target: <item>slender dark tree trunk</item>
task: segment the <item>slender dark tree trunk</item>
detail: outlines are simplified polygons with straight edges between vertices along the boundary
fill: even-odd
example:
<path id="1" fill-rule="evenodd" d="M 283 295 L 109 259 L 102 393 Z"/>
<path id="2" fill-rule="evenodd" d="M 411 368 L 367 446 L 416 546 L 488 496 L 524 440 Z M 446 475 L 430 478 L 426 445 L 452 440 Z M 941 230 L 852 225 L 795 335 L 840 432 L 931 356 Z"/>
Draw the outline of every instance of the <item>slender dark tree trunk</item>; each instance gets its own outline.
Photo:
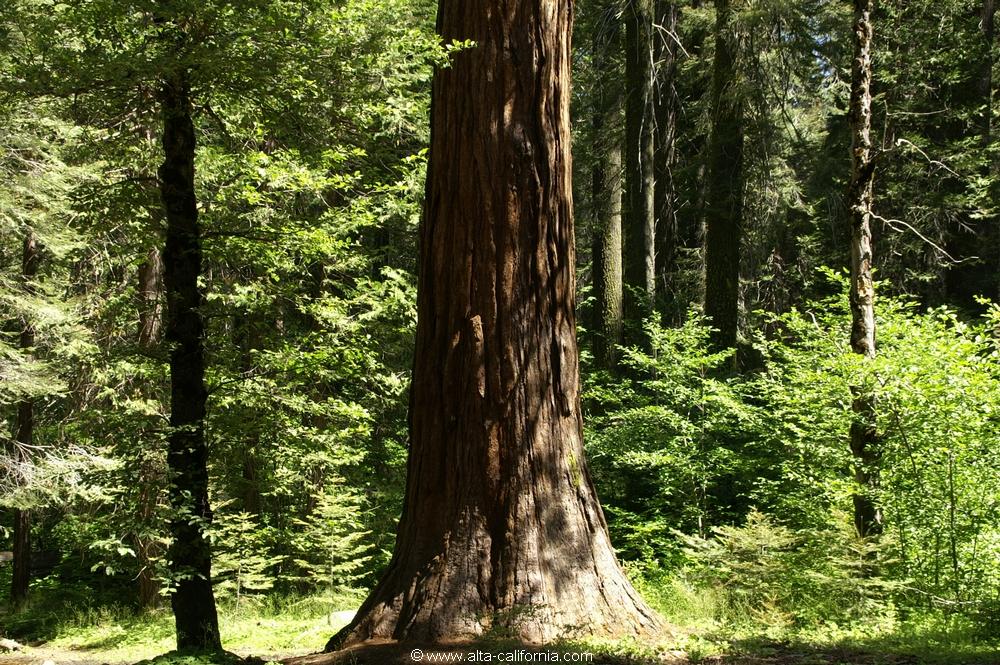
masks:
<path id="1" fill-rule="evenodd" d="M 607 368 L 614 366 L 616 357 L 615 348 L 622 342 L 623 300 L 622 174 L 622 157 L 619 115 L 622 108 L 623 91 L 614 54 L 620 43 L 620 28 L 617 2 L 611 2 L 603 10 L 594 34 L 594 64 L 597 78 L 595 95 L 593 124 L 594 162 L 592 177 L 592 205 L 594 213 L 594 280 L 597 305 L 597 326 L 594 353 L 598 365 Z"/>
<path id="2" fill-rule="evenodd" d="M 625 64 L 627 89 L 625 127 L 625 176 L 628 206 L 626 212 L 627 228 L 625 242 L 625 312 L 631 341 L 641 341 L 644 336 L 640 333 L 642 320 L 651 313 L 656 291 L 655 250 L 654 170 L 653 56 L 653 0 L 629 0 L 625 11 L 626 31 Z"/>
<path id="3" fill-rule="evenodd" d="M 258 470 L 259 466 L 260 428 L 256 423 L 248 423 L 243 434 L 242 459 L 239 492 L 243 510 L 254 515 L 260 515 L 262 508 L 261 488 Z M 261 348 L 260 338 L 257 322 L 257 313 L 249 309 L 237 313 L 233 324 L 238 336 L 236 343 L 240 348 L 240 370 L 249 377 L 254 371 L 254 352 Z"/>
<path id="4" fill-rule="evenodd" d="M 145 350 L 152 350 L 161 342 L 163 323 L 163 262 L 161 254 L 158 248 L 148 250 L 145 260 L 139 265 L 138 273 L 139 321 L 138 345 Z"/>
<path id="5" fill-rule="evenodd" d="M 981 24 L 986 54 L 980 79 L 981 94 L 984 105 L 982 123 L 982 146 L 987 155 L 985 175 L 993 178 L 995 198 L 1000 198 L 1000 187 L 997 183 L 1000 179 L 1000 159 L 992 158 L 993 148 L 994 105 L 996 96 L 993 72 L 996 61 L 996 39 L 995 28 L 996 0 L 983 0 Z M 1000 219 L 995 212 L 989 221 L 992 233 L 992 266 L 994 270 L 992 298 L 1000 299 Z"/>
<path id="6" fill-rule="evenodd" d="M 30 583 L 31 551 L 31 511 L 17 507 L 14 511 L 11 598 L 13 604 L 18 607 L 26 601 Z M 14 452 L 13 458 L 19 464 L 27 464 L 30 460 L 32 447 L 34 443 L 34 403 L 32 399 L 26 398 L 17 403 L 15 432 L 13 438 Z M 33 281 L 37 274 L 41 258 L 41 249 L 39 239 L 30 228 L 26 233 L 23 245 L 21 274 L 25 285 L 25 290 L 30 293 L 33 289 Z M 26 319 L 22 325 L 19 346 L 25 354 L 31 354 L 35 343 L 35 329 L 32 321 Z"/>
<path id="7" fill-rule="evenodd" d="M 734 348 L 737 344 L 739 321 L 739 298 L 743 205 L 743 153 L 744 133 L 743 102 L 737 81 L 737 46 L 732 26 L 730 0 L 716 0 L 715 54 L 711 95 L 712 120 L 707 165 L 707 186 L 705 208 L 706 242 L 705 275 L 705 313 L 716 330 L 711 339 L 714 349 Z"/>
<path id="8" fill-rule="evenodd" d="M 985 297 L 995 300 L 1000 297 L 1000 218 L 995 213 L 982 217 L 962 215 L 950 224 L 944 240 L 946 248 L 952 256 L 964 259 L 961 263 L 949 265 L 944 270 L 944 294 L 948 303 L 972 311 L 981 311 L 982 307 L 977 298 Z M 983 161 L 978 175 L 994 181 L 993 189 L 994 198 L 1000 196 L 1000 187 L 995 183 L 1000 176 L 1000 162 L 992 153 L 995 96 L 993 71 L 995 64 L 994 46 L 995 34 L 995 0 L 983 0 L 974 13 L 979 21 L 981 41 L 978 50 L 982 62 L 973 80 L 974 88 L 956 97 L 956 103 L 976 108 L 971 109 L 979 135 Z M 965 187 L 960 183 L 952 182 L 951 187 L 956 194 Z M 961 140 L 964 130 L 953 131 L 952 140 Z"/>
<path id="9" fill-rule="evenodd" d="M 679 164 L 685 164 L 690 173 L 677 187 L 677 191 L 686 193 L 686 205 L 679 205 L 675 213 L 677 218 L 679 245 L 688 250 L 702 250 L 704 242 L 704 219 L 706 184 L 707 133 L 699 129 L 697 114 L 690 110 L 684 113 L 678 112 L 677 119 L 678 125 L 676 138 L 683 139 L 675 148 L 675 161 Z M 711 87 L 702 81 L 696 78 L 689 86 L 677 92 L 685 100 L 683 105 L 677 100 L 678 111 L 696 108 Z M 690 29 L 685 47 L 686 57 L 695 60 L 703 58 L 706 39 L 709 34 L 702 26 Z M 690 0 L 691 10 L 699 10 L 702 5 L 701 0 Z M 674 83 L 680 85 L 683 81 L 679 77 Z M 701 299 L 703 294 L 697 293 L 697 299 Z M 676 175 L 682 174 L 679 169 Z"/>
<path id="10" fill-rule="evenodd" d="M 161 195 L 166 215 L 166 242 L 163 255 L 167 305 L 166 340 L 170 345 L 171 409 L 167 459 L 169 473 L 172 514 L 170 525 L 173 541 L 168 552 L 172 573 L 177 581 L 171 597 L 179 649 L 218 650 L 221 646 L 216 609 L 211 579 L 211 551 L 204 532 L 212 518 L 208 500 L 207 448 L 204 435 L 204 423 L 207 394 L 204 379 L 203 319 L 200 311 L 201 295 L 198 285 L 202 259 L 200 232 L 194 182 L 194 162 L 196 146 L 189 84 L 185 72 L 175 72 L 167 76 L 160 91 L 164 160 L 159 172 Z"/>
<path id="11" fill-rule="evenodd" d="M 31 541 L 30 537 L 31 521 L 31 514 L 28 509 L 16 508 L 14 512 L 12 562 L 13 568 L 11 586 L 11 599 L 14 606 L 19 607 L 27 600 L 30 578 Z"/>
<path id="12" fill-rule="evenodd" d="M 657 291 L 664 306 L 674 316 L 680 313 L 676 311 L 676 292 L 674 282 L 678 269 L 679 232 L 676 205 L 677 198 L 673 173 L 676 160 L 676 148 L 678 109 L 675 81 L 678 61 L 678 46 L 677 37 L 678 7 L 673 1 L 656 0 L 656 29 L 654 36 L 656 68 L 654 101 L 656 134 L 654 164 L 655 187 L 654 200 L 656 239 L 656 257 Z"/>
<path id="13" fill-rule="evenodd" d="M 140 569 L 138 575 L 139 607 L 144 610 L 150 610 L 159 607 L 161 586 L 156 576 L 154 559 L 162 552 L 157 540 L 141 533 L 136 539 L 136 554 Z M 150 477 L 156 473 L 144 467 L 140 469 L 143 476 L 140 480 L 141 486 L 139 500 L 139 519 L 141 524 L 145 526 L 154 523 L 157 502 L 156 485 Z"/>
<path id="14" fill-rule="evenodd" d="M 425 215 L 421 235 L 417 336 L 410 409 L 411 444 L 406 495 L 393 558 L 386 573 L 349 625 L 327 647 L 374 638 L 438 641 L 474 637 L 500 625 L 526 641 L 548 641 L 575 627 L 599 635 L 643 635 L 655 630 L 660 622 L 633 589 L 618 565 L 584 459 L 576 334 L 569 105 L 571 0 L 512 0 L 503 4 L 441 0 L 437 24 L 444 41 L 471 39 L 477 44 L 436 73 L 433 89 L 432 132 Z"/>
<path id="15" fill-rule="evenodd" d="M 159 468 L 157 455 L 140 455 L 138 471 L 139 493 L 139 529 L 135 538 L 137 560 L 140 567 L 138 577 L 139 604 L 141 609 L 154 609 L 159 605 L 161 586 L 155 574 L 155 559 L 162 553 L 158 540 L 147 535 L 156 524 L 156 511 L 162 472 Z M 139 316 L 138 345 L 143 351 L 152 352 L 161 343 L 163 323 L 163 262 L 159 248 L 151 248 L 138 270 L 138 300 Z"/>
<path id="16" fill-rule="evenodd" d="M 984 105 L 984 110 L 981 122 L 982 143 L 984 148 L 989 148 L 992 142 L 994 88 L 993 71 L 995 60 L 995 19 L 996 9 L 995 0 L 984 0 L 981 17 L 981 26 L 985 47 L 986 57 L 982 65 L 982 73 L 980 77 L 980 90 Z"/>
<path id="17" fill-rule="evenodd" d="M 871 13 L 873 0 L 854 0 L 852 80 L 850 106 L 850 122 L 852 142 L 852 169 L 847 199 L 851 232 L 851 287 L 850 298 L 852 318 L 851 345 L 853 352 L 867 359 L 874 359 L 876 352 L 874 302 L 874 285 L 872 275 L 872 242 L 870 225 L 873 195 L 874 167 L 871 134 L 871 94 L 872 72 L 871 55 L 873 28 Z M 854 497 L 854 512 L 857 531 L 863 537 L 875 535 L 881 528 L 881 516 L 873 495 L 878 485 L 879 450 L 875 425 L 874 397 L 869 390 L 855 385 L 853 406 L 854 418 L 851 428 L 851 449 L 855 459 L 855 472 L 858 490 Z"/>

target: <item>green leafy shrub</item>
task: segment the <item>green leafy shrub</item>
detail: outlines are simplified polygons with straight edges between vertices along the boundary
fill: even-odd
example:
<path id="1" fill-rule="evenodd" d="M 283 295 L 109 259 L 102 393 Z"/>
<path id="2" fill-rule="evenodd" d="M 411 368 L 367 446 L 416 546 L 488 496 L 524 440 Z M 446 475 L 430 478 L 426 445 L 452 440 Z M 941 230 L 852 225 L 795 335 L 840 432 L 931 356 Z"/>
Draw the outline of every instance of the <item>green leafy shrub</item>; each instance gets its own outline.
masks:
<path id="1" fill-rule="evenodd" d="M 887 602 L 894 584 L 865 572 L 875 552 L 874 544 L 860 540 L 849 527 L 816 531 L 796 531 L 777 523 L 773 518 L 757 511 L 751 511 L 744 525 L 715 527 L 708 538 L 682 536 L 688 561 L 688 572 L 694 579 L 716 591 L 719 619 L 731 623 L 747 623 L 771 625 L 805 625 L 826 622 L 854 621 L 885 612 L 892 606 Z M 832 522 L 841 526 L 850 523 L 846 515 L 841 514 Z"/>
<path id="2" fill-rule="evenodd" d="M 753 340 L 760 367 L 738 376 L 727 371 L 727 355 L 707 352 L 708 329 L 695 316 L 678 329 L 647 324 L 651 350 L 624 349 L 618 371 L 589 373 L 585 398 L 589 461 L 617 548 L 647 574 L 691 575 L 697 584 L 716 590 L 725 620 L 752 617 L 798 625 L 916 612 L 960 612 L 986 623 L 1000 588 L 1000 447 L 1000 308 L 991 305 L 981 318 L 967 319 L 948 309 L 922 309 L 905 298 L 880 298 L 878 306 L 878 357 L 867 363 L 851 351 L 846 280 L 826 270 L 836 295 L 767 320 L 768 336 Z M 884 529 L 876 544 L 857 540 L 851 515 L 855 483 L 849 441 L 854 387 L 875 395 L 879 452 L 879 485 L 872 495 L 884 516 Z"/>
<path id="3" fill-rule="evenodd" d="M 698 533 L 727 515 L 743 490 L 740 486 L 746 470 L 738 466 L 740 451 L 753 442 L 744 435 L 755 430 L 759 416 L 737 380 L 721 376 L 731 354 L 707 351 L 709 329 L 694 315 L 681 328 L 665 328 L 652 323 L 646 326 L 653 347 L 648 354 L 634 348 L 623 349 L 622 373 L 597 372 L 589 376 L 586 390 L 588 458 L 600 492 L 615 542 L 627 559 L 646 562 L 652 568 L 680 562 L 674 528 Z"/>

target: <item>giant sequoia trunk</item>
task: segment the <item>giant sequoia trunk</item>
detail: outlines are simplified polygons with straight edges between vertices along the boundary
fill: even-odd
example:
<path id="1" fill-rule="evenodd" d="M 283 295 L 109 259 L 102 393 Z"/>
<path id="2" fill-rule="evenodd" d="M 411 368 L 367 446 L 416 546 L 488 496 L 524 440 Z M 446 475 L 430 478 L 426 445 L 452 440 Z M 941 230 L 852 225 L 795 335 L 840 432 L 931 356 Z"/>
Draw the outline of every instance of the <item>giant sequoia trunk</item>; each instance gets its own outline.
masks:
<path id="1" fill-rule="evenodd" d="M 594 287 L 597 304 L 597 320 L 594 355 L 599 366 L 611 368 L 616 360 L 615 347 L 622 342 L 623 308 L 622 165 L 622 157 L 619 115 L 621 111 L 623 91 L 614 55 L 620 43 L 617 3 L 610 3 L 603 10 L 594 32 L 594 64 L 596 79 L 593 126 L 594 162 L 592 177 L 592 205 L 594 216 L 594 242 L 593 247 Z"/>
<path id="2" fill-rule="evenodd" d="M 31 552 L 31 514 L 28 509 L 16 508 L 14 513 L 12 561 L 11 598 L 13 604 L 19 607 L 27 598 L 30 582 Z M 17 403 L 16 425 L 13 439 L 14 451 L 13 457 L 18 465 L 29 463 L 31 450 L 34 445 L 34 401 L 29 397 Z M 24 238 L 22 257 L 22 277 L 27 292 L 33 292 L 33 281 L 37 274 L 41 256 L 39 240 L 32 230 L 28 230 Z M 18 346 L 29 355 L 35 344 L 35 328 L 31 320 L 24 320 Z"/>
<path id="3" fill-rule="evenodd" d="M 475 637 L 498 625 L 526 640 L 549 640 L 574 629 L 605 635 L 642 635 L 655 629 L 659 621 L 633 589 L 618 566 L 584 458 L 574 306 L 574 262 L 569 113 L 571 0 L 512 0 L 502 3 L 441 0 L 437 24 L 444 41 L 472 39 L 477 46 L 456 56 L 451 67 L 437 70 L 433 87 L 432 134 L 425 214 L 421 234 L 417 337 L 410 410 L 411 441 L 406 496 L 390 568 L 351 622 L 327 647 L 376 638 L 435 641 Z"/>
<path id="4" fill-rule="evenodd" d="M 737 86 L 736 42 L 731 23 L 730 0 L 716 0 L 715 50 L 711 96 L 712 121 L 707 163 L 708 175 L 704 216 L 706 229 L 705 262 L 705 313 L 716 330 L 711 337 L 715 349 L 734 348 L 737 342 L 739 319 L 739 287 L 743 217 L 743 102 Z"/>
<path id="5" fill-rule="evenodd" d="M 851 285 L 850 298 L 852 318 L 851 339 L 852 350 L 867 359 L 875 358 L 874 285 L 872 275 L 872 244 L 870 224 L 873 194 L 874 168 L 871 135 L 871 86 L 872 0 L 854 0 L 852 80 L 850 106 L 850 122 L 852 141 L 852 169 L 847 202 L 850 213 L 851 239 Z M 855 459 L 855 475 L 859 487 L 854 497 L 854 512 L 857 531 L 864 538 L 880 531 L 881 517 L 873 497 L 878 481 L 878 444 L 875 426 L 874 397 L 868 390 L 855 386 L 853 403 L 854 417 L 851 428 L 851 449 Z"/>
<path id="6" fill-rule="evenodd" d="M 634 341 L 642 340 L 642 335 L 633 334 L 641 328 L 642 320 L 651 312 L 656 290 L 655 249 L 654 175 L 653 54 L 653 0 L 629 0 L 625 11 L 626 23 L 626 42 L 625 55 L 627 96 L 626 100 L 625 137 L 626 187 L 628 204 L 625 259 L 626 313 Z"/>
<path id="7" fill-rule="evenodd" d="M 163 82 L 160 94 L 162 120 L 164 161 L 159 170 L 161 196 L 166 216 L 166 241 L 163 256 L 167 306 L 166 339 L 170 346 L 171 408 L 167 458 L 172 512 L 170 527 L 173 539 L 168 555 L 176 582 L 171 597 L 179 649 L 215 650 L 221 648 L 217 616 L 211 579 L 211 552 L 204 530 L 211 520 L 208 498 L 207 448 L 204 435 L 206 398 L 201 295 L 198 285 L 202 258 L 200 232 L 194 182 L 195 139 L 189 84 L 184 72 L 173 73 Z"/>

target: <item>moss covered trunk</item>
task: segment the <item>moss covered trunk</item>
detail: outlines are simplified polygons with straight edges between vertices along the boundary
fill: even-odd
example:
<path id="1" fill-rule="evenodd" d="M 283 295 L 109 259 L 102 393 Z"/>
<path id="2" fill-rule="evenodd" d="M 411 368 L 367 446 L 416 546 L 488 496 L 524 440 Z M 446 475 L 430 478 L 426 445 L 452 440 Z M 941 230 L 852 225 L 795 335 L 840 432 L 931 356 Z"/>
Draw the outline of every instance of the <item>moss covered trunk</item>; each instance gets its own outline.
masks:
<path id="1" fill-rule="evenodd" d="M 593 42 L 596 85 L 593 115 L 594 160 L 592 180 L 594 290 L 597 303 L 597 327 L 595 338 L 594 357 L 599 366 L 611 368 L 616 360 L 616 346 L 622 342 L 623 310 L 622 159 L 621 127 L 619 118 L 622 108 L 624 90 L 614 52 L 620 47 L 620 24 L 616 3 L 608 3 L 602 10 L 599 24 L 595 29 Z"/>

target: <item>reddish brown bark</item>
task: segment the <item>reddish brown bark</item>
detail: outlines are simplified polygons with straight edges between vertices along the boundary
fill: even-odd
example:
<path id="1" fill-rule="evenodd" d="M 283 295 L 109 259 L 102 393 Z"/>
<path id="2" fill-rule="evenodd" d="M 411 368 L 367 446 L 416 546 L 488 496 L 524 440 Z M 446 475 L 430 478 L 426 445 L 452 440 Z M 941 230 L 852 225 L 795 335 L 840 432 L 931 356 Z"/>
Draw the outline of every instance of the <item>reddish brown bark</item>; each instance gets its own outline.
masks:
<path id="1" fill-rule="evenodd" d="M 545 641 L 573 631 L 607 635 L 639 635 L 653 632 L 659 621 L 627 581 L 615 558 L 583 454 L 574 299 L 574 261 L 569 112 L 570 35 L 572 10 L 571 0 L 510 0 L 500 3 L 441 0 L 437 27 L 445 40 L 470 39 L 477 43 L 436 74 L 433 89 L 432 136 L 425 216 L 422 226 L 416 352 L 411 399 L 411 445 L 405 503 L 391 565 L 350 626 L 333 638 L 327 648 L 374 638 L 438 641 L 478 636 L 497 626 L 527 641 Z"/>

